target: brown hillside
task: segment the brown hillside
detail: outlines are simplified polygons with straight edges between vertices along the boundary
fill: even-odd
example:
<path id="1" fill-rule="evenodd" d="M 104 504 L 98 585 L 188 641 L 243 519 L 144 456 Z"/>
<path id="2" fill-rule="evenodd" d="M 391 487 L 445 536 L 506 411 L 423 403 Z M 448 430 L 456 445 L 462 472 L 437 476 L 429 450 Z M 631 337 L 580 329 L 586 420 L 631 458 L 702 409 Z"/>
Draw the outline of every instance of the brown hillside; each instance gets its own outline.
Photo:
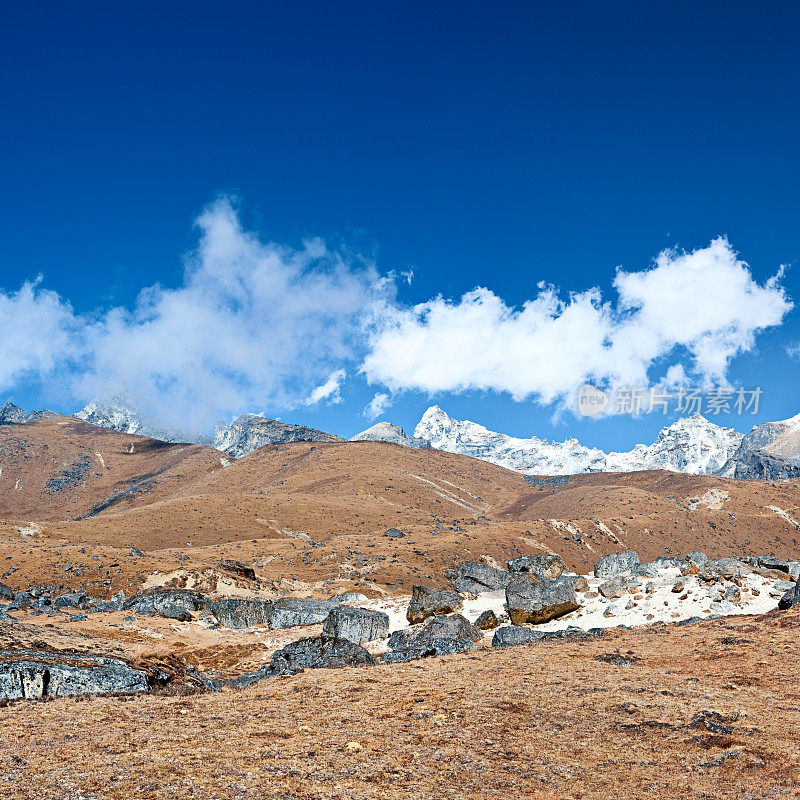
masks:
<path id="1" fill-rule="evenodd" d="M 39 482 L 38 492 L 21 492 L 15 508 L 4 490 L 9 547 L 13 545 L 18 570 L 8 581 L 31 582 L 31 574 L 49 580 L 129 587 L 143 581 L 151 571 L 199 570 L 231 556 L 254 563 L 261 577 L 289 590 L 325 592 L 356 587 L 369 593 L 406 592 L 416 582 L 445 584 L 458 564 L 487 555 L 500 561 L 524 553 L 551 551 L 561 554 L 570 567 L 585 573 L 602 554 L 632 548 L 645 558 L 700 549 L 713 556 L 762 553 L 797 556 L 799 490 L 796 483 L 775 484 L 658 472 L 573 476 L 563 487 L 531 487 L 519 474 L 464 456 L 373 442 L 297 443 L 265 447 L 222 469 L 219 453 L 208 448 L 168 445 L 107 432 L 82 423 L 60 420 L 5 432 L 4 445 L 28 435 L 26 468 Z M 98 575 L 64 574 L 59 567 L 69 551 L 102 547 L 115 567 Z M 84 485 L 75 483 L 56 493 L 42 488 L 64 461 L 75 462 L 78 453 L 96 458 Z M 150 474 L 141 493 L 120 501 L 90 517 L 76 519 L 141 476 Z M 41 520 L 42 535 L 21 541 L 21 521 Z M 131 545 L 149 553 L 147 563 L 118 550 Z M 34 441 L 50 463 L 35 470 Z M 47 540 L 61 543 L 58 552 L 38 546 Z M 44 499 L 47 513 L 34 516 L 38 498 Z M 401 529 L 404 538 L 386 538 L 387 528 Z M 105 453 L 106 472 L 99 468 L 95 452 Z M 0 481 L 12 480 L 5 467 Z M 124 452 L 134 441 L 134 454 Z"/>

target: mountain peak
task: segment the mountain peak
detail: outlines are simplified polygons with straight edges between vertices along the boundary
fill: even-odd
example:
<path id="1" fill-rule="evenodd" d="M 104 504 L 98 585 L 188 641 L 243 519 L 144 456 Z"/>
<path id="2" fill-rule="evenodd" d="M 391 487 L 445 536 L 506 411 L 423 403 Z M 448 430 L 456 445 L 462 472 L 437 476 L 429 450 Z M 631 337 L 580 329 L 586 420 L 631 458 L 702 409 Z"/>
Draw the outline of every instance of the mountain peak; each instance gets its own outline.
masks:
<path id="1" fill-rule="evenodd" d="M 430 444 L 427 440 L 416 437 L 411 437 L 406 434 L 403 429 L 398 426 L 388 422 L 382 421 L 372 426 L 366 430 L 352 437 L 350 441 L 376 441 L 394 443 L 417 449 L 425 449 L 430 448 Z"/>
<path id="2" fill-rule="evenodd" d="M 527 474 L 554 475 L 604 471 L 631 471 L 651 469 L 662 469 L 699 474 L 708 474 L 720 469 L 739 446 L 742 435 L 734 430 L 716 425 L 699 414 L 678 420 L 663 428 L 652 445 L 639 444 L 630 451 L 606 453 L 596 448 L 586 447 L 574 438 L 552 443 L 537 437 L 522 439 L 491 431 L 473 422 L 454 420 L 437 406 L 432 406 L 424 414 L 415 431 L 415 436 L 429 440 L 433 447 L 478 458 Z"/>

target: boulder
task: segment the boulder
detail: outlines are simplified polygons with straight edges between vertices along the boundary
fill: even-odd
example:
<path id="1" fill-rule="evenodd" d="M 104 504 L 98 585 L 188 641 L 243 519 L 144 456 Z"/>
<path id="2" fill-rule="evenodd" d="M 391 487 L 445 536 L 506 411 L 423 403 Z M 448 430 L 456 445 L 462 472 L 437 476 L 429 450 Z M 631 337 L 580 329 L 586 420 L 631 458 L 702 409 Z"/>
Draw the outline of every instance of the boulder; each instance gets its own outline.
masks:
<path id="1" fill-rule="evenodd" d="M 525 574 L 531 574 L 542 575 L 548 578 L 553 579 L 560 577 L 567 567 L 560 556 L 553 554 L 542 554 L 540 555 L 526 555 L 506 562 L 507 569 L 512 575 Z"/>
<path id="2" fill-rule="evenodd" d="M 506 647 L 538 641 L 561 639 L 571 640 L 576 639 L 585 639 L 603 635 L 605 629 L 599 628 L 584 630 L 575 626 L 570 626 L 563 630 L 546 632 L 532 629 L 522 626 L 512 625 L 499 628 L 495 632 L 492 642 L 492 647 Z"/>
<path id="3" fill-rule="evenodd" d="M 255 570 L 249 566 L 240 561 L 230 559 L 226 559 L 220 562 L 219 566 L 222 570 L 248 580 L 255 580 L 256 578 Z"/>
<path id="4" fill-rule="evenodd" d="M 474 623 L 473 622 L 475 628 L 482 631 L 491 630 L 497 628 L 500 623 L 494 611 L 490 610 L 486 610 L 480 614 Z"/>
<path id="5" fill-rule="evenodd" d="M 269 626 L 272 616 L 273 602 L 268 600 L 232 598 L 212 602 L 209 609 L 220 625 L 233 629 L 240 629 L 256 627 Z"/>
<path id="6" fill-rule="evenodd" d="M 573 583 L 574 588 L 576 592 L 587 592 L 589 589 L 589 585 L 588 580 L 583 575 L 578 575 L 573 577 L 569 576 Z"/>
<path id="7" fill-rule="evenodd" d="M 384 535 L 389 538 L 404 538 L 406 534 L 394 528 L 389 528 L 391 529 L 387 529 Z"/>
<path id="8" fill-rule="evenodd" d="M 366 602 L 370 599 L 362 593 L 356 592 L 344 592 L 330 599 L 343 603 L 343 604 L 352 603 L 362 603 Z"/>
<path id="9" fill-rule="evenodd" d="M 540 640 L 543 633 L 526 627 L 517 625 L 510 625 L 497 628 L 493 636 L 491 646 L 494 648 L 498 648 L 514 646 Z"/>
<path id="10" fill-rule="evenodd" d="M 378 611 L 344 606 L 340 606 L 331 610 L 323 625 L 323 634 L 333 638 L 342 638 L 357 644 L 374 641 L 388 636 L 390 620 L 387 614 Z"/>
<path id="11" fill-rule="evenodd" d="M 143 615 L 152 616 L 159 615 L 177 619 L 180 614 L 190 619 L 192 612 L 210 607 L 211 601 L 203 595 L 194 590 L 157 588 L 134 596 L 122 604 L 122 609 L 135 611 Z"/>
<path id="12" fill-rule="evenodd" d="M 330 668 L 338 668 L 375 665 L 377 661 L 368 651 L 347 639 L 329 637 L 324 635 L 319 637 L 307 637 L 291 643 L 272 655 L 270 667 L 273 674 L 292 674 L 305 669 Z"/>
<path id="13" fill-rule="evenodd" d="M 406 616 L 410 624 L 417 624 L 430 617 L 457 611 L 462 607 L 462 598 L 455 592 L 445 589 L 439 590 L 420 585 L 413 585 L 412 590 L 412 595 Z"/>
<path id="14" fill-rule="evenodd" d="M 508 572 L 488 565 L 475 562 L 465 562 L 459 567 L 455 581 L 455 587 L 458 592 L 471 592 L 476 594 L 503 589 L 508 585 L 512 577 Z"/>
<path id="15" fill-rule="evenodd" d="M 89 606 L 89 598 L 85 594 L 78 592 L 73 593 L 68 593 L 57 596 L 52 599 L 52 605 L 55 609 L 68 608 L 75 608 L 84 609 Z"/>
<path id="16" fill-rule="evenodd" d="M 360 646 L 346 639 L 330 637 L 323 635 L 319 637 L 306 637 L 291 643 L 274 653 L 269 664 L 254 671 L 229 680 L 218 681 L 218 685 L 225 685 L 235 688 L 242 688 L 267 678 L 298 673 L 306 669 L 331 668 L 339 668 L 376 665 L 377 661 L 370 653 Z"/>
<path id="17" fill-rule="evenodd" d="M 389 645 L 394 651 L 383 656 L 382 662 L 397 662 L 415 660 L 420 658 L 468 651 L 474 649 L 475 643 L 482 638 L 482 634 L 461 615 L 457 614 L 449 616 L 437 616 L 430 619 L 417 630 L 398 631 L 389 638 Z"/>
<path id="18" fill-rule="evenodd" d="M 697 551 L 688 554 L 686 558 L 686 562 L 691 565 L 692 564 L 701 569 L 709 560 L 708 556 L 704 553 Z"/>
<path id="19" fill-rule="evenodd" d="M 723 599 L 731 603 L 738 604 L 741 602 L 741 589 L 735 585 L 730 585 L 727 589 L 724 594 Z"/>
<path id="20" fill-rule="evenodd" d="M 635 573 L 640 564 L 638 554 L 634 551 L 625 551 L 627 552 L 616 553 L 608 555 L 600 559 L 594 566 L 594 573 L 597 578 L 604 579 L 609 579 L 621 574 L 630 574 Z"/>
<path id="21" fill-rule="evenodd" d="M 800 605 L 800 582 L 797 582 L 793 587 L 786 590 L 786 591 L 779 601 L 778 608 L 784 610 L 795 606 Z"/>
<path id="22" fill-rule="evenodd" d="M 47 697 L 62 697 L 91 694 L 126 693 L 146 692 L 148 688 L 147 674 L 118 659 L 82 654 L 65 654 L 43 650 L 0 651 L 0 700 L 36 699 Z"/>
<path id="23" fill-rule="evenodd" d="M 633 577 L 628 577 L 619 575 L 614 578 L 599 585 L 598 592 L 604 597 L 608 599 L 617 599 L 628 593 L 631 589 L 638 585 L 638 580 Z"/>
<path id="24" fill-rule="evenodd" d="M 15 599 L 15 592 L 11 588 L 0 582 L 0 599 L 11 601 Z"/>
<path id="25" fill-rule="evenodd" d="M 532 575 L 528 577 L 520 577 L 509 584 L 506 590 L 506 602 L 511 622 L 516 625 L 525 623 L 540 624 L 562 616 L 579 608 L 573 584 L 565 575 L 555 580 Z"/>
<path id="26" fill-rule="evenodd" d="M 278 629 L 324 622 L 332 609 L 341 605 L 337 599 L 318 600 L 309 598 L 280 598 L 273 603 L 269 627 L 273 629 Z"/>

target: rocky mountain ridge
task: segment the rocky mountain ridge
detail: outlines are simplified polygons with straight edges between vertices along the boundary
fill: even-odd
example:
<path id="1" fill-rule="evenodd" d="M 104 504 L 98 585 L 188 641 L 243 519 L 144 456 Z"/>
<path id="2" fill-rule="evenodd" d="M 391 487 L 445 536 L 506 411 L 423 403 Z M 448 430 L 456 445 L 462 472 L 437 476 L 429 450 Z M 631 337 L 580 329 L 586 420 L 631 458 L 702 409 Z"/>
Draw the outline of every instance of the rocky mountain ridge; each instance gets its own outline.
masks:
<path id="1" fill-rule="evenodd" d="M 800 415 L 783 421 L 763 423 L 744 435 L 733 429 L 717 425 L 698 414 L 677 421 L 663 428 L 652 445 L 639 444 L 629 451 L 605 451 L 583 445 L 574 436 L 558 443 L 537 437 L 521 438 L 493 431 L 471 421 L 454 419 L 437 405 L 426 410 L 411 437 L 398 426 L 383 420 L 353 437 L 350 441 L 384 441 L 419 449 L 433 448 L 484 460 L 527 475 L 564 475 L 600 472 L 627 472 L 656 469 L 702 475 L 719 475 L 723 477 L 777 480 L 800 477 Z M 213 437 L 194 434 L 177 427 L 168 428 L 142 414 L 128 396 L 116 395 L 105 401 L 93 401 L 74 415 L 79 419 L 117 432 L 147 436 L 164 441 L 210 445 L 232 457 L 239 458 L 262 446 L 302 441 L 341 442 L 345 439 L 323 431 L 250 414 L 241 415 L 229 424 L 217 424 Z M 53 411 L 26 412 L 9 401 L 0 411 L 0 424 L 21 424 L 56 415 Z"/>
<path id="2" fill-rule="evenodd" d="M 718 426 L 699 415 L 681 419 L 662 429 L 654 443 L 650 445 L 639 444 L 629 452 L 605 452 L 599 449 L 586 447 L 573 437 L 561 442 L 552 442 L 536 437 L 523 439 L 492 431 L 470 421 L 453 419 L 438 406 L 432 406 L 424 414 L 414 433 L 415 437 L 428 440 L 434 448 L 479 458 L 526 474 L 545 475 L 564 475 L 591 472 L 625 472 L 652 469 L 662 469 L 693 474 L 714 474 L 733 457 L 743 438 L 742 434 L 732 429 Z"/>

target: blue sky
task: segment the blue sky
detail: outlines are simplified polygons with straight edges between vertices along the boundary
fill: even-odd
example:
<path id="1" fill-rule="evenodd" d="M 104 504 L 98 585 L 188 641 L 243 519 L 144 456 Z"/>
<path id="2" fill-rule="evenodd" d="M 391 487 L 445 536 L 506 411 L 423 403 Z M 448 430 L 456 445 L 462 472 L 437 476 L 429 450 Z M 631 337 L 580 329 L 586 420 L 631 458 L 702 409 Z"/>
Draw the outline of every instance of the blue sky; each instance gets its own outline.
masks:
<path id="1" fill-rule="evenodd" d="M 598 286 L 604 301 L 616 304 L 615 267 L 641 272 L 664 247 L 706 248 L 715 237 L 726 236 L 760 287 L 786 263 L 782 284 L 789 299 L 800 296 L 796 264 L 800 251 L 797 217 L 797 11 L 788 4 L 676 3 L 653 8 L 631 3 L 574 3 L 558 7 L 527 3 L 300 4 L 178 2 L 117 7 L 96 3 L 5 7 L 0 51 L 4 125 L 0 126 L 0 287 L 12 300 L 0 322 L 3 341 L 34 347 L 39 366 L 0 367 L 0 391 L 21 405 L 72 410 L 104 375 L 94 362 L 101 346 L 103 369 L 140 340 L 135 318 L 116 325 L 116 337 L 73 350 L 74 340 L 107 326 L 109 308 L 134 309 L 140 290 L 158 284 L 168 290 L 185 286 L 185 255 L 196 250 L 201 232 L 192 223 L 221 196 L 235 196 L 241 231 L 303 252 L 303 240 L 319 236 L 333 253 L 366 255 L 377 275 L 414 270 L 411 284 L 398 277 L 392 310 L 438 297 L 454 300 L 480 285 L 514 308 L 537 296 L 541 281 L 559 287 L 562 299 Z M 287 349 L 288 362 L 259 372 L 243 397 L 249 408 L 236 407 L 238 372 L 229 376 L 230 394 L 211 379 L 192 388 L 219 398 L 212 412 L 253 410 L 350 435 L 372 423 L 361 412 L 382 386 L 357 373 L 370 345 L 351 341 L 345 329 L 356 325 L 360 272 L 327 335 Z M 393 405 L 382 416 L 411 429 L 430 402 L 499 431 L 561 439 L 570 434 L 608 450 L 651 440 L 665 420 L 661 415 L 586 421 L 532 396 L 517 401 L 498 389 L 422 390 L 410 384 L 393 392 Z M 739 428 L 799 413 L 798 362 L 785 349 L 800 338 L 797 310 L 754 335 L 725 373 L 732 385 L 763 386 L 762 407 L 757 417 L 720 419 Z M 21 316 L 17 290 L 35 276 L 73 310 L 50 329 L 51 317 Z M 303 404 L 308 392 L 342 368 L 341 403 Z M 261 358 L 256 342 L 274 309 L 266 300 L 246 342 L 232 342 L 242 360 Z M 182 381 L 186 365 L 175 351 L 155 382 L 175 408 L 169 383 Z M 651 377 L 692 358 L 680 346 L 657 357 Z M 160 329 L 165 343 L 189 335 L 175 322 Z M 280 350 L 287 337 L 264 334 L 263 350 Z M 258 386 L 267 372 L 275 377 L 259 404 Z M 187 307 L 210 286 L 200 280 Z M 161 355 L 148 339 L 140 351 Z M 703 296 L 711 312 L 720 301 Z M 306 365 L 293 377 L 290 364 Z"/>

